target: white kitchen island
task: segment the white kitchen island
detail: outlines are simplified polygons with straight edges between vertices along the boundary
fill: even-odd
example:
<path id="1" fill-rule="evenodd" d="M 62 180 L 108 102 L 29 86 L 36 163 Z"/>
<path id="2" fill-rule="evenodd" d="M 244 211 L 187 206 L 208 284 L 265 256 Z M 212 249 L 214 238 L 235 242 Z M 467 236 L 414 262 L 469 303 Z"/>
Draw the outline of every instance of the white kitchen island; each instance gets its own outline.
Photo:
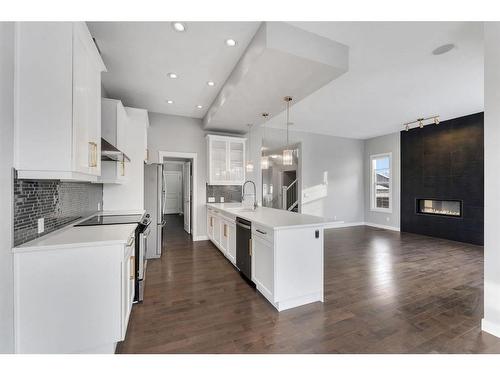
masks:
<path id="1" fill-rule="evenodd" d="M 257 289 L 277 310 L 281 311 L 314 302 L 323 301 L 324 295 L 324 279 L 323 275 L 324 265 L 324 228 L 332 224 L 331 220 L 319 217 L 270 208 L 258 207 L 254 210 L 245 207 L 238 203 L 208 203 L 207 208 L 207 225 L 208 237 L 231 262 L 236 266 L 236 217 L 242 218 L 251 222 L 251 266 L 252 272 L 251 281 L 255 283 Z"/>

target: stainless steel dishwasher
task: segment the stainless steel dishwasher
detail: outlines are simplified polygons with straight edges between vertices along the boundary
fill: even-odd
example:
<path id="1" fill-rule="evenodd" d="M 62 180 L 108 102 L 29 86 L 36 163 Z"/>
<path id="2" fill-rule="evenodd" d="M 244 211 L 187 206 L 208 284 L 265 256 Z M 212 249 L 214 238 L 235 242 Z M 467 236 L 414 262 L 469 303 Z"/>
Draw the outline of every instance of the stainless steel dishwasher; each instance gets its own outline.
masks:
<path id="1" fill-rule="evenodd" d="M 236 265 L 240 272 L 249 283 L 254 286 L 253 282 L 251 281 L 252 275 L 252 255 L 251 222 L 244 219 L 238 217 L 236 220 L 237 229 L 236 232 Z"/>

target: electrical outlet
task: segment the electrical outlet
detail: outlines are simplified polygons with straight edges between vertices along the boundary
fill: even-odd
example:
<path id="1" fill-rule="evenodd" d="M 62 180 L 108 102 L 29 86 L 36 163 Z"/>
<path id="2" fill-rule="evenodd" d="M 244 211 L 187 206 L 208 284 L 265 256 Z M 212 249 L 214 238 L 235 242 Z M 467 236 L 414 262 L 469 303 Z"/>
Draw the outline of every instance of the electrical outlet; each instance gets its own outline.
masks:
<path id="1" fill-rule="evenodd" d="M 211 203 L 215 203 L 215 197 L 208 197 L 208 202 Z"/>
<path id="2" fill-rule="evenodd" d="M 220 203 L 224 203 L 224 199 L 225 201 L 224 197 L 220 197 Z"/>
<path id="3" fill-rule="evenodd" d="M 39 218 L 38 221 L 38 234 L 43 233 L 44 231 L 44 218 Z"/>

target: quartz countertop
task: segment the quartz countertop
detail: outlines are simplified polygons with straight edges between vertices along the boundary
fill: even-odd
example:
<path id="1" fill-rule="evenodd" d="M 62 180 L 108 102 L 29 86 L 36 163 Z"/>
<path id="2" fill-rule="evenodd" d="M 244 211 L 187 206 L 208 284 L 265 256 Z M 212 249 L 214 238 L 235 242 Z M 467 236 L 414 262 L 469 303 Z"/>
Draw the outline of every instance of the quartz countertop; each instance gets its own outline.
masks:
<path id="1" fill-rule="evenodd" d="M 233 217 L 239 217 L 260 225 L 275 229 L 286 229 L 304 227 L 321 227 L 330 226 L 336 223 L 334 220 L 326 218 L 271 208 L 263 207 L 258 207 L 254 210 L 247 208 L 240 203 L 207 203 L 207 207 L 211 207 L 212 209 L 219 210 Z"/>
<path id="2" fill-rule="evenodd" d="M 74 222 L 62 228 L 38 238 L 20 245 L 12 249 L 13 253 L 69 248 L 73 247 L 110 245 L 117 244 L 126 244 L 131 236 L 134 232 L 138 224 L 125 224 L 109 225 L 87 226 L 75 227 L 75 225 L 97 214 L 110 215 L 139 214 L 144 214 L 144 210 L 133 210 L 129 211 L 100 211 Z"/>

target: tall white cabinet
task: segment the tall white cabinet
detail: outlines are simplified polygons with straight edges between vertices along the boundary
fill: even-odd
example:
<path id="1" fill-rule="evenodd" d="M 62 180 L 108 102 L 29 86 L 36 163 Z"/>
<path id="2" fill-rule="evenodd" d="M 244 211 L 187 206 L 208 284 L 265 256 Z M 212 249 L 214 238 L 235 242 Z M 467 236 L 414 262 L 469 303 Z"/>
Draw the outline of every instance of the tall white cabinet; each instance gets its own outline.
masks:
<path id="1" fill-rule="evenodd" d="M 16 26 L 15 49 L 16 53 L 15 70 L 15 167 L 20 178 L 56 179 L 90 181 L 95 181 L 101 170 L 100 151 L 101 129 L 101 72 L 106 70 L 85 22 L 18 22 Z"/>
<path id="2" fill-rule="evenodd" d="M 207 157 L 208 163 L 208 168 L 207 181 L 209 185 L 242 185 L 245 180 L 245 164 L 246 160 L 245 153 L 245 148 L 246 138 L 233 137 L 229 136 L 211 135 L 206 135 L 208 153 Z"/>

